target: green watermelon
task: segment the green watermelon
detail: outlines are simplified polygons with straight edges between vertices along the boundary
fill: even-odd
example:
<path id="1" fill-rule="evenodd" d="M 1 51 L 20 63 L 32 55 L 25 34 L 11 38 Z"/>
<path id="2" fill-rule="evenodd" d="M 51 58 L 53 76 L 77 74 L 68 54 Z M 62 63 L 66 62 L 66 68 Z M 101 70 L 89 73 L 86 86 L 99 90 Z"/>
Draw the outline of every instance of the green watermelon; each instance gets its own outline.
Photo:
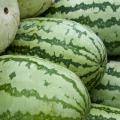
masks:
<path id="1" fill-rule="evenodd" d="M 0 0 L 0 53 L 4 51 L 11 43 L 14 39 L 17 31 L 18 29 L 19 22 L 20 16 L 19 9 L 18 5 L 17 0 Z"/>
<path id="2" fill-rule="evenodd" d="M 98 104 L 92 104 L 89 116 L 88 116 L 87 120 L 120 120 L 120 109 L 119 109 L 112 107 L 107 106 Z"/>
<path id="3" fill-rule="evenodd" d="M 31 18 L 33 19 L 28 19 L 22 20 L 18 31 L 15 39 L 11 46 L 6 50 L 7 55 L 8 54 L 19 54 L 37 56 L 51 61 L 61 65 L 69 69 L 77 74 L 82 80 L 90 91 L 92 87 L 93 89 L 96 85 L 103 76 L 105 71 L 106 65 L 106 50 L 102 41 L 90 30 L 83 26 L 78 23 L 71 21 L 61 19 L 47 18 Z"/>
<path id="4" fill-rule="evenodd" d="M 110 61 L 107 65 L 107 69 L 105 74 L 102 80 L 101 80 L 99 85 L 95 88 L 93 90 L 91 93 L 91 96 L 92 102 L 99 103 L 106 105 L 107 105 L 120 108 L 120 62 L 116 61 Z"/>
<path id="5" fill-rule="evenodd" d="M 21 18 L 25 18 L 29 17 L 38 16 L 39 15 L 49 8 L 52 2 L 52 0 L 18 0 L 19 6 L 20 8 Z"/>
<path id="6" fill-rule="evenodd" d="M 89 112 L 90 108 L 90 100 L 89 95 L 84 85 L 78 77 L 72 72 L 61 66 L 57 65 L 45 60 L 33 57 L 9 55 L 8 56 L 4 55 L 6 56 L 0 56 L 0 120 L 85 120 L 86 117 Z"/>
<path id="7" fill-rule="evenodd" d="M 68 19 L 73 20 L 80 23 L 88 26 L 91 27 L 94 32 L 103 40 L 105 45 L 107 49 L 108 55 L 111 56 L 116 55 L 120 55 L 120 1 L 118 0 L 55 0 L 55 1 L 51 7 L 44 15 L 44 16 L 51 17 L 64 18 Z"/>

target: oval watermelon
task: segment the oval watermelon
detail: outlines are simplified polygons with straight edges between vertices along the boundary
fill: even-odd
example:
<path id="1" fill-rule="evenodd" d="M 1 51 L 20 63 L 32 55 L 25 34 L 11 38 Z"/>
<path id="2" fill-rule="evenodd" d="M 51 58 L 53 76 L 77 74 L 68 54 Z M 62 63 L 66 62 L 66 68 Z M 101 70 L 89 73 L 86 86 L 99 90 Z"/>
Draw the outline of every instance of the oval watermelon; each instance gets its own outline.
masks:
<path id="1" fill-rule="evenodd" d="M 44 14 L 44 16 L 51 17 L 60 18 L 64 18 L 68 19 L 73 20 L 80 23 L 88 26 L 91 27 L 94 32 L 103 40 L 106 47 L 109 56 L 113 56 L 120 55 L 120 13 L 120 1 L 118 0 L 55 0 L 55 1 L 48 11 Z"/>
<path id="2" fill-rule="evenodd" d="M 56 65 L 50 62 L 45 60 L 32 57 L 8 55 L 9 56 L 0 56 L 0 120 L 55 120 L 85 120 L 86 117 L 89 112 L 90 106 L 90 100 L 89 95 L 84 85 L 76 75 L 72 72 L 68 70 L 63 67 Z"/>
<path id="3" fill-rule="evenodd" d="M 0 0 L 0 53 L 4 51 L 10 44 L 14 39 L 15 36 L 18 29 L 19 22 L 20 16 L 19 9 L 18 5 L 17 0 Z"/>
<path id="4" fill-rule="evenodd" d="M 33 18 L 31 19 L 26 19 L 22 21 L 19 29 L 15 39 L 11 46 L 7 49 L 6 53 L 9 54 L 19 54 L 37 56 L 46 59 L 61 65 L 69 69 L 77 74 L 83 81 L 86 85 L 89 90 L 91 90 L 91 88 L 95 87 L 104 74 L 106 66 L 106 50 L 102 41 L 90 30 L 83 26 L 78 23 L 71 21 L 61 19 L 47 18 Z"/>

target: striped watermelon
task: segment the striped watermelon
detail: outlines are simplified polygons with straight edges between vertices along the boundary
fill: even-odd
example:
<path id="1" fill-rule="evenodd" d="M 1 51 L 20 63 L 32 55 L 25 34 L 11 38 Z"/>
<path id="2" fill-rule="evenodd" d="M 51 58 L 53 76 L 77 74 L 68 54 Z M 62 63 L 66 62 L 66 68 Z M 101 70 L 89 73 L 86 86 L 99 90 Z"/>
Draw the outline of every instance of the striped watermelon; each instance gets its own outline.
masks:
<path id="1" fill-rule="evenodd" d="M 17 1 L 18 0 L 0 0 L 0 53 L 4 51 L 11 43 L 14 39 L 17 31 L 18 29 L 20 16 L 19 7 Z"/>
<path id="2" fill-rule="evenodd" d="M 33 18 L 31 19 L 26 19 L 22 21 L 19 29 L 14 42 L 12 44 L 7 50 L 7 53 L 12 54 L 18 54 L 31 55 L 38 56 L 42 58 L 47 59 L 51 61 L 61 65 L 67 68 L 68 68 L 77 74 L 84 82 L 89 90 L 97 84 L 100 79 L 102 79 L 106 66 L 106 51 L 104 46 L 102 42 L 91 30 L 87 30 L 86 28 L 79 24 L 75 22 L 61 19 L 47 18 Z"/>
<path id="3" fill-rule="evenodd" d="M 120 109 L 115 108 L 103 105 L 96 104 L 92 104 L 92 107 L 90 111 L 90 115 L 88 116 L 87 120 L 120 120 Z"/>
<path id="4" fill-rule="evenodd" d="M 105 75 L 102 80 L 101 80 L 99 85 L 94 89 L 93 90 L 91 93 L 91 97 L 93 102 L 98 103 L 99 103 L 111 106 L 120 108 L 120 62 L 114 61 L 110 61 L 107 65 L 107 69 Z"/>
<path id="5" fill-rule="evenodd" d="M 18 0 L 19 5 L 20 9 L 21 18 L 24 18 L 31 17 L 39 15 L 49 8 L 52 2 L 52 0 Z"/>
<path id="6" fill-rule="evenodd" d="M 99 35 L 102 40 L 104 41 L 105 45 L 107 48 L 108 53 L 110 56 L 113 55 L 120 55 L 120 16 L 120 1 L 118 0 L 55 0 L 54 4 L 51 7 L 45 14 L 48 17 L 53 17 L 70 19 L 89 26 L 91 27 L 93 31 L 95 31 L 97 35 Z"/>
<path id="7" fill-rule="evenodd" d="M 88 93 L 82 82 L 80 80 L 75 74 L 68 70 L 63 67 L 54 64 L 45 60 L 32 57 L 8 55 L 9 56 L 0 56 L 0 120 L 85 120 L 85 118 L 89 112 L 90 106 L 90 101 Z"/>

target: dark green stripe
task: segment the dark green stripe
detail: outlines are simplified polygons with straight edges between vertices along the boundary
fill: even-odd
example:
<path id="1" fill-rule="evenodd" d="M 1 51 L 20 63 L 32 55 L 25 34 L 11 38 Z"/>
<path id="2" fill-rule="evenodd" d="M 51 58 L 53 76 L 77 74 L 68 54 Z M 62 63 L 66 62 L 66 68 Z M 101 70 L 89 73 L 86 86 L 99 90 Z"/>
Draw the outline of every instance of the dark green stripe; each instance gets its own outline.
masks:
<path id="1" fill-rule="evenodd" d="M 94 20 L 90 20 L 92 19 L 88 16 L 84 17 L 86 16 L 79 16 L 79 18 L 74 19 L 70 19 L 73 20 L 82 24 L 89 25 L 87 26 L 93 27 L 97 26 L 97 27 L 102 29 L 105 28 L 109 28 L 115 25 L 118 25 L 119 27 L 120 23 L 120 19 L 118 20 L 117 21 L 116 17 L 112 17 L 109 19 L 105 21 L 104 22 L 103 18 L 99 18 L 99 19 L 92 21 Z"/>
<path id="2" fill-rule="evenodd" d="M 48 9 L 50 10 L 46 11 L 46 15 L 47 14 L 51 13 L 49 14 L 55 14 L 57 12 L 63 13 L 67 14 L 71 12 L 75 12 L 79 10 L 85 10 L 94 9 L 98 8 L 100 12 L 103 11 L 104 13 L 109 6 L 113 11 L 113 12 L 117 12 L 117 11 L 120 7 L 120 5 L 116 5 L 113 3 L 108 2 L 96 3 L 93 1 L 93 3 L 89 4 L 86 3 L 86 5 L 83 1 L 81 4 L 81 1 L 79 5 L 79 3 L 77 4 L 76 2 L 76 6 L 72 7 L 72 5 L 68 7 L 64 5 L 64 2 L 62 6 L 61 4 L 61 6 L 56 8 L 56 4 L 59 4 L 57 2 L 58 2 L 58 1 L 55 3 L 52 5 L 54 6 Z M 68 2 L 68 4 L 72 4 L 70 3 Z M 60 3 L 62 3 L 61 0 Z"/>
<path id="3" fill-rule="evenodd" d="M 0 58 L 0 61 L 2 61 L 6 62 L 12 60 L 12 61 L 21 62 L 19 63 L 23 62 L 27 62 L 27 64 L 30 63 L 31 64 L 35 64 L 36 65 L 38 70 L 42 69 L 46 70 L 46 73 L 51 74 L 49 75 L 53 74 L 57 75 L 61 77 L 66 81 L 67 81 L 73 85 L 73 88 L 77 91 L 75 92 L 79 92 L 77 93 L 82 97 L 84 102 L 85 102 L 85 108 L 87 108 L 88 106 L 87 102 L 88 102 L 85 97 L 84 95 L 79 89 L 74 81 L 74 80 L 71 79 L 67 77 L 63 74 L 60 74 L 56 71 L 58 70 L 53 69 L 55 70 L 51 69 L 50 69 L 43 65 L 38 64 L 37 62 L 33 61 L 28 58 L 19 58 L 21 57 L 16 58 L 12 57 L 7 57 L 9 58 Z M 83 109 L 84 109 L 84 108 L 80 107 Z"/>
<path id="4" fill-rule="evenodd" d="M 24 96 L 28 98 L 30 97 L 34 97 L 38 100 L 44 101 L 44 102 L 48 103 L 52 102 L 57 103 L 55 104 L 62 103 L 60 104 L 64 107 L 63 108 L 75 109 L 74 110 L 82 115 L 84 115 L 83 111 L 80 110 L 74 106 L 65 102 L 65 101 L 59 99 L 55 96 L 51 97 L 53 98 L 48 98 L 47 95 L 44 95 L 42 98 L 40 95 L 36 90 L 30 89 L 32 90 L 23 89 L 22 91 L 18 91 L 17 88 L 11 86 L 11 84 L 7 83 L 9 84 L 0 85 L 0 91 L 5 91 L 5 92 L 10 94 L 11 96 L 20 97 Z"/>
<path id="5" fill-rule="evenodd" d="M 107 107 L 101 106 L 92 105 L 92 109 L 94 109 L 98 110 L 96 109 L 104 111 L 108 113 L 110 113 L 114 114 L 112 113 L 116 114 L 120 114 L 120 110 L 119 109 L 117 110 L 110 109 L 110 108 L 106 106 Z M 118 110 L 119 110 L 119 111 L 118 112 Z"/>
<path id="6" fill-rule="evenodd" d="M 94 115 L 90 114 L 87 119 L 88 120 L 118 120 L 115 118 L 111 117 L 111 116 L 110 114 L 109 118 L 105 117 L 101 115 Z"/>
<path id="7" fill-rule="evenodd" d="M 14 72 L 12 72 L 9 76 L 9 78 L 12 80 L 15 76 L 16 78 L 16 73 Z"/>
<path id="8" fill-rule="evenodd" d="M 101 79 L 103 78 L 104 72 L 102 73 L 96 74 L 96 73 L 95 71 L 96 76 L 95 74 L 95 78 L 94 76 L 88 83 L 87 81 L 87 86 L 91 87 L 90 91 L 93 87 L 96 87 Z"/>
<path id="9" fill-rule="evenodd" d="M 67 13 L 71 12 L 75 13 L 74 12 L 81 9 L 83 10 L 92 9 L 96 8 L 96 7 L 105 12 L 106 8 L 109 6 L 111 7 L 114 12 L 118 11 L 116 10 L 120 8 L 120 5 L 118 5 L 112 4 L 108 2 L 104 2 L 100 4 L 101 3 L 94 3 L 93 1 L 93 4 L 87 4 L 87 5 L 83 3 L 81 3 L 78 5 L 75 6 L 77 7 L 65 7 L 64 5 L 60 7 L 57 8 L 53 7 L 51 7 L 48 11 L 47 10 L 43 16 L 48 14 L 50 13 L 51 15 L 49 16 L 51 16 L 58 12 L 59 14 L 64 13 L 66 13 L 66 17 L 64 18 L 67 18 Z M 73 20 L 82 24 L 86 24 L 90 26 L 91 27 L 97 26 L 99 28 L 103 28 L 110 27 L 114 25 L 120 25 L 120 19 L 118 20 L 114 17 L 112 17 L 106 21 L 105 20 L 105 23 L 103 19 L 105 18 L 99 18 L 101 19 L 95 20 L 96 21 L 91 20 L 89 16 L 85 17 L 86 16 L 79 16 L 82 14 L 80 14 L 77 19 L 72 19 L 71 17 L 71 20 Z M 70 19 L 69 17 L 68 19 Z"/>
<path id="10" fill-rule="evenodd" d="M 104 99 L 99 98 L 95 97 L 96 98 L 92 97 L 92 96 L 91 94 L 91 99 L 92 103 L 100 104 L 104 103 Z"/>
<path id="11" fill-rule="evenodd" d="M 61 1 L 62 0 L 54 0 L 55 1 L 52 3 L 57 3 Z"/>
<path id="12" fill-rule="evenodd" d="M 104 66 L 104 74 L 107 66 L 106 65 L 108 61 L 107 51 L 106 54 L 105 54 L 102 62 L 100 63 L 104 63 L 102 65 L 103 68 Z"/>
<path id="13" fill-rule="evenodd" d="M 56 55 L 55 51 L 53 55 L 51 55 L 48 53 L 47 53 L 45 49 L 41 49 L 40 47 L 35 47 L 31 48 L 28 46 L 23 46 L 11 45 L 6 51 L 4 54 L 15 54 L 28 55 L 28 54 L 32 56 L 36 56 L 36 55 L 40 57 L 40 58 L 47 59 L 53 62 L 60 64 L 63 63 L 67 68 L 71 67 L 69 66 L 72 65 L 77 68 L 82 67 L 86 68 L 90 68 L 94 66 L 93 65 L 89 65 L 86 63 L 87 64 L 82 64 L 75 62 L 71 59 L 65 59 L 63 55 L 62 54 L 58 55 Z"/>
<path id="14" fill-rule="evenodd" d="M 93 87 L 96 87 L 92 85 L 94 84 L 91 84 L 92 82 L 97 80 L 97 81 L 101 78 L 97 77 L 97 75 L 93 78 L 88 82 L 87 82 L 86 86 L 87 86 L 89 92 L 92 92 L 90 91 L 94 88 Z M 95 80 L 95 78 L 96 78 L 96 79 Z"/>
<path id="15" fill-rule="evenodd" d="M 30 28 L 36 28 L 37 30 L 42 30 L 47 33 L 53 32 L 51 29 L 51 28 L 46 28 L 45 25 L 41 25 L 41 26 L 39 24 L 43 24 L 43 23 L 38 23 L 38 25 L 36 23 L 34 23 L 34 21 L 31 21 L 31 18 L 30 21 L 26 21 L 27 22 L 23 21 L 23 23 L 24 25 L 22 25 L 22 23 L 21 23 L 21 26 L 19 27 L 18 32 L 19 33 L 19 30 L 21 32 L 22 29 L 24 31 L 24 33 L 27 33 L 29 31 L 29 33 L 35 33 L 35 30 L 30 30 Z M 45 20 L 43 22 L 45 22 L 46 23 L 47 20 L 46 21 Z M 35 20 L 36 22 L 39 22 Z M 55 24 L 57 25 L 56 23 Z M 28 31 L 27 30 L 28 30 Z M 30 30 L 30 31 L 29 30 Z"/>
<path id="16" fill-rule="evenodd" d="M 87 86 L 91 87 L 90 88 L 90 90 L 94 87 L 92 86 L 96 87 L 94 85 L 96 80 L 98 84 L 98 80 L 100 80 L 100 76 L 96 74 L 94 78 L 92 78 L 88 83 L 87 81 Z"/>
<path id="17" fill-rule="evenodd" d="M 64 48 L 65 50 L 70 49 L 74 52 L 72 53 L 79 55 L 79 50 L 81 49 L 92 55 L 97 59 L 94 60 L 98 59 L 95 53 L 93 53 L 88 50 L 84 47 L 79 47 L 81 46 L 74 45 L 72 41 L 74 40 L 74 38 L 72 39 L 71 40 L 69 44 L 70 45 L 66 44 L 65 40 L 63 41 L 56 39 L 58 38 L 53 38 L 53 40 L 45 39 L 40 38 L 43 36 L 40 36 L 36 33 L 31 34 L 33 35 L 27 35 L 30 33 L 26 34 L 28 33 L 25 34 L 20 32 L 20 35 L 19 32 L 16 36 L 16 40 L 20 40 L 22 39 L 26 41 L 32 41 L 33 39 L 33 42 L 36 38 L 38 41 L 38 43 L 43 42 L 50 43 L 48 44 L 60 46 Z M 25 31 L 25 29 L 29 30 L 28 29 L 36 27 L 38 31 L 40 30 L 44 30 L 43 31 L 48 33 L 50 32 L 54 32 L 50 30 L 52 29 L 47 29 L 46 31 L 46 26 L 44 29 L 44 26 L 40 26 L 39 22 L 41 23 L 42 20 L 44 23 L 45 25 L 45 23 L 50 21 L 51 20 L 52 22 L 52 19 L 48 20 L 50 19 L 43 19 L 45 20 L 39 19 L 34 19 L 33 21 L 32 19 L 32 23 L 30 20 L 30 24 L 29 21 L 25 21 L 28 22 L 29 23 L 24 25 L 22 26 L 21 24 L 21 29 L 25 28 L 24 29 Z M 80 29 L 77 29 L 77 28 L 79 24 L 78 24 L 75 22 L 71 21 L 69 25 L 69 21 L 67 25 L 65 22 L 66 25 L 70 27 L 78 34 L 78 38 L 79 38 L 83 35 L 86 35 L 87 37 L 87 33 L 86 31 L 82 32 L 81 33 Z M 58 21 L 56 20 L 54 24 Z M 63 20 L 62 25 L 64 22 Z M 24 20 L 23 24 L 25 22 Z M 38 23 L 38 24 L 36 23 L 37 21 Z M 54 23 L 54 20 L 53 21 Z M 68 33 L 68 30 L 67 31 Z"/>
<path id="18" fill-rule="evenodd" d="M 114 76 L 118 78 L 120 78 L 120 72 L 117 71 L 117 69 L 116 71 L 114 67 L 112 67 L 114 68 L 110 67 L 106 69 L 108 70 L 105 72 L 109 75 Z"/>
<path id="19" fill-rule="evenodd" d="M 79 90 L 75 82 L 73 82 L 74 81 L 68 78 L 64 74 L 60 74 L 58 73 L 58 75 L 61 75 L 67 81 L 73 84 L 73 87 L 79 94 L 82 97 L 85 103 L 85 108 L 88 108 L 90 103 L 88 103 L 88 100 L 86 100 L 86 98 L 85 98 L 84 94 L 83 94 Z M 81 107 L 83 110 L 84 108 Z M 88 97 L 89 100 L 89 97 Z M 84 109 L 87 110 L 87 109 Z M 85 89 L 86 90 L 86 89 Z M 87 92 L 87 91 L 86 92 Z"/>
<path id="20" fill-rule="evenodd" d="M 65 23 L 67 27 L 68 25 L 71 29 L 70 30 L 72 29 L 73 30 L 77 33 L 75 34 L 78 34 L 78 38 L 81 38 L 82 34 L 83 35 L 87 36 L 87 31 L 83 30 L 85 31 L 81 31 L 79 28 L 83 26 L 80 26 L 80 24 L 76 22 L 72 21 L 68 22 L 67 20 L 67 24 Z M 64 21 L 63 24 L 64 26 Z"/>
<path id="21" fill-rule="evenodd" d="M 101 63 L 105 63 L 106 65 L 107 61 L 107 51 L 106 46 L 103 44 L 104 43 L 98 40 L 97 41 L 101 47 L 102 51 L 102 56 L 104 57 L 101 57 L 100 62 Z"/>
<path id="22" fill-rule="evenodd" d="M 96 41 L 92 38 L 90 36 L 89 38 L 92 42 L 97 50 L 99 54 L 101 59 L 103 58 L 102 53 L 100 52 L 104 52 L 100 50 L 100 48 L 96 45 Z"/>
<path id="23" fill-rule="evenodd" d="M 85 81 L 86 80 L 86 77 L 85 76 L 82 76 L 83 78 L 80 77 L 83 81 L 88 89 L 88 88 L 89 92 L 91 91 L 91 89 L 93 88 L 93 85 L 95 82 L 99 82 L 101 78 L 101 76 L 99 76 L 100 73 L 99 74 L 97 72 L 99 72 L 97 71 L 99 68 L 96 71 L 93 72 L 94 71 L 90 72 L 90 74 L 94 76 L 95 75 L 96 76 L 90 79 L 89 81 Z M 89 73 L 88 74 L 86 74 L 86 76 L 88 75 L 88 79 L 89 79 Z M 94 86 L 94 87 L 96 87 Z M 97 73 L 97 74 L 96 73 Z M 102 73 L 101 74 L 102 74 Z M 96 74 L 96 75 L 95 74 Z M 97 85 L 97 84 L 96 85 Z"/>
<path id="24" fill-rule="evenodd" d="M 83 108 L 81 105 L 80 108 L 83 109 L 84 111 L 88 109 L 85 109 L 85 108 L 88 108 L 88 107 L 90 103 L 88 103 L 88 100 L 87 101 L 83 93 L 82 93 L 77 86 L 76 83 L 74 82 L 75 81 L 65 76 L 64 74 L 61 74 L 56 71 L 56 73 L 58 76 L 60 76 L 65 79 L 63 79 L 69 82 L 73 85 L 73 87 L 78 93 L 80 95 L 85 103 L 85 108 Z M 78 102 L 81 104 L 80 101 L 77 102 L 78 105 Z M 85 89 L 86 90 L 86 89 Z M 87 92 L 87 91 L 86 92 Z M 88 98 L 89 99 L 89 98 Z M 87 103 L 88 103 L 88 104 Z"/>
<path id="25" fill-rule="evenodd" d="M 109 52 L 109 53 L 113 53 L 115 49 L 120 48 L 120 41 L 115 41 L 108 42 L 105 40 L 103 41 L 106 47 Z M 119 40 L 119 38 L 117 39 Z M 120 23 L 120 22 L 119 21 L 119 23 Z"/>
<path id="26" fill-rule="evenodd" d="M 57 116 L 55 115 L 46 114 L 42 112 L 40 112 L 37 114 L 31 114 L 28 112 L 24 113 L 21 111 L 15 112 L 14 114 L 12 113 L 8 110 L 7 111 L 2 113 L 1 115 L 0 113 L 0 120 L 78 120 L 81 118 L 74 118 L 66 117 L 62 117 L 62 115 Z"/>
<path id="27" fill-rule="evenodd" d="M 100 90 L 104 90 L 115 91 L 116 90 L 120 92 L 120 86 L 116 85 L 118 84 L 114 85 L 110 85 L 110 84 L 109 80 L 108 83 L 106 85 L 102 84 L 100 84 L 94 89 Z"/>
<path id="28" fill-rule="evenodd" d="M 21 21 L 21 25 L 20 24 L 19 28 L 24 27 L 26 26 L 26 27 L 27 29 L 25 30 L 29 29 L 29 27 L 28 28 L 27 26 L 30 26 L 29 25 L 25 23 L 30 23 L 31 24 L 33 21 L 33 24 L 37 25 L 36 24 L 35 22 L 38 22 L 38 24 L 46 23 L 47 22 L 51 22 L 58 25 L 61 24 L 63 24 L 64 20 L 62 19 L 58 19 L 54 18 L 56 19 L 52 18 L 40 18 L 42 19 L 36 18 L 30 18 L 26 19 L 22 19 Z M 23 24 L 24 22 L 24 26 L 21 26 Z M 71 22 L 72 22 L 72 21 L 71 20 Z M 36 27 L 37 27 L 37 26 L 36 25 Z M 39 25 L 39 27 L 40 27 L 40 26 Z"/>
<path id="29" fill-rule="evenodd" d="M 97 62 L 100 62 L 98 64 L 98 68 L 100 68 L 96 71 L 100 71 L 101 68 L 102 70 L 103 71 L 98 73 L 100 74 L 101 72 L 101 78 L 100 76 L 99 80 L 102 79 L 103 76 L 106 69 L 107 59 L 107 55 L 105 49 L 105 47 L 102 52 L 105 52 L 103 53 L 102 54 L 100 49 L 96 44 L 94 39 L 90 38 L 95 46 L 99 54 L 101 59 L 99 59 L 101 60 Z M 104 58 L 103 56 L 104 53 Z M 93 83 L 95 83 L 94 81 Z M 99 43 L 100 45 L 100 42 Z M 97 82 L 97 81 L 96 80 L 96 82 Z M 92 83 L 91 82 L 91 84 L 92 84 Z"/>
<path id="30" fill-rule="evenodd" d="M 99 73 L 97 77 L 96 76 L 95 81 L 93 78 L 94 82 L 92 83 L 90 84 L 95 87 L 99 84 L 100 84 L 100 80 L 102 80 L 104 75 L 104 71 L 100 73 Z"/>
<path id="31" fill-rule="evenodd" d="M 88 71 L 88 73 L 86 73 L 80 76 L 81 80 L 82 79 L 89 77 L 94 74 L 96 74 L 96 72 L 98 72 L 100 68 L 98 67 L 96 67 L 96 69 L 92 71 L 93 70 Z"/>
<path id="32" fill-rule="evenodd" d="M 70 50 L 76 55 L 85 56 L 83 57 L 88 58 L 86 59 L 94 62 L 97 63 L 97 60 L 96 62 L 97 56 L 93 53 L 88 50 L 84 47 L 81 47 L 73 44 L 73 40 L 71 40 L 69 44 L 66 44 L 65 40 L 63 41 L 56 39 L 58 38 L 53 38 L 52 40 L 45 38 L 47 39 L 43 39 L 40 35 L 39 37 L 36 33 L 34 33 L 31 35 L 27 35 L 23 33 L 24 34 L 20 33 L 22 34 L 17 34 L 16 37 L 16 41 L 20 41 L 20 40 L 24 41 L 22 40 L 27 41 L 33 41 L 37 39 L 38 40 L 38 44 L 42 43 L 40 42 L 45 42 L 51 45 L 51 46 L 56 45 L 54 46 L 59 46 L 63 48 L 65 49 L 63 50 Z M 84 50 L 85 52 L 91 54 L 89 55 L 94 55 L 94 56 L 96 59 L 91 59 L 92 58 L 87 55 L 82 54 L 84 53 L 80 53 L 80 50 Z M 93 41 L 93 40 L 91 37 L 92 41 Z"/>

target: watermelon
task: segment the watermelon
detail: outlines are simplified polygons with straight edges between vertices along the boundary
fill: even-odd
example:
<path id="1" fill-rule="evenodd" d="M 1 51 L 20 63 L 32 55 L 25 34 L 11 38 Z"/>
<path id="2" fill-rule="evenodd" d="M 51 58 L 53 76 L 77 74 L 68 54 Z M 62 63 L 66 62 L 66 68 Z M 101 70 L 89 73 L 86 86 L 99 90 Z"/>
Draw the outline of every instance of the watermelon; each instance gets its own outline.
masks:
<path id="1" fill-rule="evenodd" d="M 42 13 L 49 8 L 52 2 L 52 0 L 18 0 L 19 6 L 20 8 L 21 18 L 26 18 L 40 15 Z"/>
<path id="2" fill-rule="evenodd" d="M 103 40 L 107 50 L 109 56 L 113 56 L 120 55 L 120 16 L 120 1 L 118 0 L 55 0 L 55 1 L 51 7 L 44 15 L 44 16 L 51 17 L 64 18 L 68 19 L 73 20 L 80 23 L 88 26 Z"/>
<path id="3" fill-rule="evenodd" d="M 87 119 L 88 120 L 120 120 L 120 109 L 118 109 L 113 107 L 97 104 L 92 104 L 91 107 L 90 113 Z"/>
<path id="4" fill-rule="evenodd" d="M 19 9 L 18 5 L 17 0 L 0 0 L 0 53 L 4 51 L 10 44 L 14 39 L 17 31 L 18 29 L 19 22 L 20 16 Z"/>
<path id="5" fill-rule="evenodd" d="M 112 106 L 115 107 L 120 108 L 120 62 L 116 61 L 110 61 L 107 65 L 107 69 L 105 74 L 103 78 L 100 82 L 100 83 L 97 87 L 93 89 L 91 93 L 91 97 L 92 101 L 96 103 L 100 103 L 106 105 Z"/>
<path id="6" fill-rule="evenodd" d="M 6 51 L 6 54 L 17 54 L 28 55 L 37 56 L 51 61 L 61 65 L 69 69 L 77 74 L 82 80 L 90 91 L 92 87 L 93 89 L 96 85 L 103 76 L 106 68 L 106 50 L 102 41 L 89 29 L 73 21 L 63 20 L 65 19 L 47 18 L 30 18 L 28 19 L 22 20 L 18 31 L 16 37 L 14 41 L 11 45 Z"/>
<path id="7" fill-rule="evenodd" d="M 0 120 L 85 120 L 86 117 L 89 112 L 90 108 L 90 98 L 86 88 L 80 79 L 72 72 L 63 67 L 60 66 L 52 63 L 43 59 L 37 58 L 38 57 L 33 57 L 14 55 L 6 55 L 4 56 L 0 56 Z"/>

